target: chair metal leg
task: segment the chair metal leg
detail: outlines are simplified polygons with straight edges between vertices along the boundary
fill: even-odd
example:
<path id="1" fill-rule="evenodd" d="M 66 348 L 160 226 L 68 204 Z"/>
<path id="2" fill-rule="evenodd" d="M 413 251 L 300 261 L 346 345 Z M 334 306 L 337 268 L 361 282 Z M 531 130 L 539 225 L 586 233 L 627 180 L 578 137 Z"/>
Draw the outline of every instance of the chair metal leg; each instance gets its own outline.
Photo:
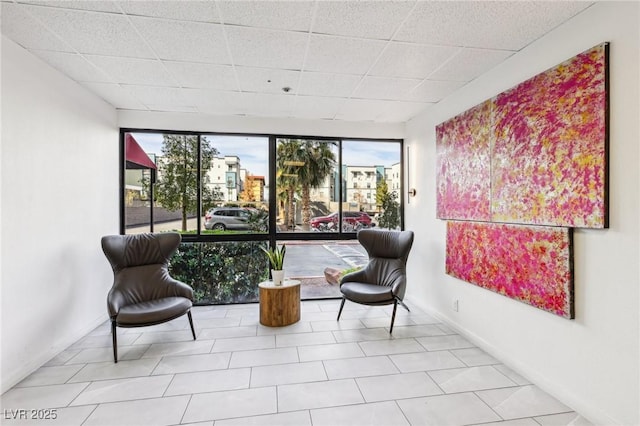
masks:
<path id="1" fill-rule="evenodd" d="M 398 301 L 402 306 L 403 307 L 409 312 L 410 312 L 410 310 L 406 304 L 401 300 L 398 300 Z"/>
<path id="2" fill-rule="evenodd" d="M 390 335 L 392 332 L 395 319 L 395 318 L 398 302 L 397 298 L 394 302 L 393 312 L 392 315 L 390 329 Z"/>
<path id="3" fill-rule="evenodd" d="M 193 340 L 196 340 L 196 336 L 195 332 L 192 318 L 192 314 L 190 310 L 187 313 L 193 337 Z"/>
<path id="4" fill-rule="evenodd" d="M 116 324 L 115 320 L 112 320 L 111 323 L 112 343 L 113 347 L 114 361 L 116 363 L 118 362 L 117 355 L 117 341 Z"/>
<path id="5" fill-rule="evenodd" d="M 346 300 L 343 296 L 339 311 L 337 319 L 338 322 L 339 320 Z"/>

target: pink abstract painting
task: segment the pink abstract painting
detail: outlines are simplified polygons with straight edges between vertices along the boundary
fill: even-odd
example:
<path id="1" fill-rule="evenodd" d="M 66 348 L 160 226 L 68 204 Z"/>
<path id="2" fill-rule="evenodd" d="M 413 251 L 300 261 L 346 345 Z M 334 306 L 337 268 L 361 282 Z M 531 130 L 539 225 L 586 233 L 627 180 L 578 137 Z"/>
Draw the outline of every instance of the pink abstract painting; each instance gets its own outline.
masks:
<path id="1" fill-rule="evenodd" d="M 492 128 L 491 118 L 492 102 L 487 101 L 441 124 L 436 127 L 437 165 L 437 217 L 441 219 L 490 220 L 490 144 Z"/>
<path id="2" fill-rule="evenodd" d="M 449 221 L 447 225 L 446 260 L 446 273 L 460 279 L 566 318 L 574 318 L 573 297 L 572 242 L 572 231 L 568 228 L 457 221 Z"/>
<path id="3" fill-rule="evenodd" d="M 607 84 L 606 80 L 607 45 L 603 44 L 584 52 L 561 64 L 526 81 L 496 97 L 494 101 L 494 129 L 495 139 L 491 156 L 491 203 L 492 221 L 588 228 L 607 228 L 606 180 L 607 176 Z"/>

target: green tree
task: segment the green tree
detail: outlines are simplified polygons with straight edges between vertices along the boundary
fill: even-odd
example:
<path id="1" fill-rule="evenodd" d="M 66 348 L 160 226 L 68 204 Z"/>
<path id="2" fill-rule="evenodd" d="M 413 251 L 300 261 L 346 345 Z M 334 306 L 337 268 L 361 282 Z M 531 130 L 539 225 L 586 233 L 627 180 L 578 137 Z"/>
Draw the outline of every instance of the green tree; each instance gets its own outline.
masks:
<path id="1" fill-rule="evenodd" d="M 287 189 L 285 216 L 285 221 L 289 228 L 293 228 L 295 215 L 293 202 L 295 194 L 298 188 L 301 192 L 302 206 L 302 224 L 308 227 L 311 218 L 310 195 L 310 190 L 321 186 L 334 169 L 336 162 L 335 155 L 331 148 L 331 143 L 321 141 L 289 139 L 283 139 L 278 146 L 278 157 L 277 164 L 279 180 L 279 184 Z"/>
<path id="2" fill-rule="evenodd" d="M 389 192 L 388 189 L 384 193 L 380 190 L 380 200 L 382 209 L 382 213 L 379 220 L 379 225 L 381 228 L 396 229 L 400 226 L 400 219 L 399 204 L 397 201 L 397 196 L 395 192 Z M 378 190 L 376 200 L 378 203 Z M 381 188 L 379 184 L 378 189 Z"/>
<path id="3" fill-rule="evenodd" d="M 377 184 L 376 189 L 376 205 L 379 209 L 382 208 L 384 201 L 388 195 L 388 185 L 385 179 L 381 179 Z"/>
<path id="4" fill-rule="evenodd" d="M 187 219 L 189 215 L 197 214 L 198 208 L 197 202 L 198 180 L 198 137 L 194 135 L 177 135 L 163 134 L 162 156 L 159 162 L 158 179 L 155 190 L 156 198 L 159 204 L 169 210 L 181 212 L 182 220 L 181 228 L 183 232 L 187 230 Z M 211 167 L 213 158 L 219 153 L 214 147 L 210 146 L 206 139 L 202 137 L 201 144 L 201 192 L 203 205 L 209 205 L 213 203 L 216 196 L 215 191 L 209 188 L 209 181 L 207 173 Z"/>

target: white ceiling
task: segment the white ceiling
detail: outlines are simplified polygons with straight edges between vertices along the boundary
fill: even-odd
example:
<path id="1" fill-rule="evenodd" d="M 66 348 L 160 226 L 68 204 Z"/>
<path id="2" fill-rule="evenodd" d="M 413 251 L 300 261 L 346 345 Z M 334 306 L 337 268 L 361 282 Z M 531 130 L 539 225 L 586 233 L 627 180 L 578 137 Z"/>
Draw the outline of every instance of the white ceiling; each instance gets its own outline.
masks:
<path id="1" fill-rule="evenodd" d="M 414 1 L 83 1 L 11 1 L 1 0 L 2 33 L 119 109 L 355 121 L 404 122 L 503 61 L 549 31 L 591 5 L 587 2 L 561 1 L 554 2 Z"/>

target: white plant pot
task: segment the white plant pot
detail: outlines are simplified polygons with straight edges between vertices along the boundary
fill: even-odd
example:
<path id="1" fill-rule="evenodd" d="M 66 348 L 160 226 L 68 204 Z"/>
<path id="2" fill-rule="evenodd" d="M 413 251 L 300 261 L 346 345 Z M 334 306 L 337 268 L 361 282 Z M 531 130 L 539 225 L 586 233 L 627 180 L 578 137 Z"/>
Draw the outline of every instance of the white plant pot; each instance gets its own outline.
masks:
<path id="1" fill-rule="evenodd" d="M 272 269 L 271 271 L 273 283 L 274 283 L 274 286 L 280 286 L 283 284 L 284 276 L 284 270 L 276 270 Z"/>

